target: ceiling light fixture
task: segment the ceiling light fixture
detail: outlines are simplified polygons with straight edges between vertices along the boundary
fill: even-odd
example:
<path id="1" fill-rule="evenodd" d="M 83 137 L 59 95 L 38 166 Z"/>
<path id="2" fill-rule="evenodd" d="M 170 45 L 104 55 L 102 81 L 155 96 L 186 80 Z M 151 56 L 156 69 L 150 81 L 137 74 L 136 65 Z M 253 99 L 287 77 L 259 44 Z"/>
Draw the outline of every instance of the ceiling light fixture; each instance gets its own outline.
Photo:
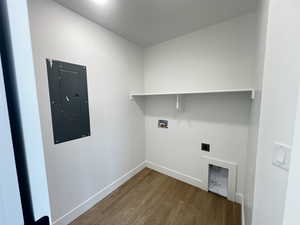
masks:
<path id="1" fill-rule="evenodd" d="M 93 0 L 94 2 L 100 5 L 106 5 L 107 4 L 109 0 Z"/>

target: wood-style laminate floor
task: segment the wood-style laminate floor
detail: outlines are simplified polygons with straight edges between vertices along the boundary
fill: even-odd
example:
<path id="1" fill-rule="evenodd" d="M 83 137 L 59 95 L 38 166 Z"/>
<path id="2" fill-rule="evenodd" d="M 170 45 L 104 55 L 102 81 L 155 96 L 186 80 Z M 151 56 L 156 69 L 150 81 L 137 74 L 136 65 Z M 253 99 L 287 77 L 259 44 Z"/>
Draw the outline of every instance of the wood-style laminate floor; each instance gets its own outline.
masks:
<path id="1" fill-rule="evenodd" d="M 207 192 L 157 172 L 150 169 L 146 168 L 84 214 L 71 223 L 71 225 L 241 225 L 240 205 L 229 201 L 212 193 Z"/>

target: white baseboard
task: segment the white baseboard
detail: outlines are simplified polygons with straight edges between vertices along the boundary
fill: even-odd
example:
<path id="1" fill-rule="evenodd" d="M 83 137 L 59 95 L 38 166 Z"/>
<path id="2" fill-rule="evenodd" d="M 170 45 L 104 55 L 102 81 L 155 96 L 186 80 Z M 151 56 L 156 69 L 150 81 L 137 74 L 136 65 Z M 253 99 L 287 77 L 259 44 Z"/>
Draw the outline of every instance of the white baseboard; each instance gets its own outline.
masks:
<path id="1" fill-rule="evenodd" d="M 112 183 L 93 195 L 88 199 L 71 210 L 63 216 L 53 222 L 53 225 L 67 225 L 84 213 L 115 190 L 135 175 L 142 170 L 147 167 L 154 170 L 179 180 L 207 191 L 207 188 L 201 180 L 182 173 L 168 168 L 157 164 L 150 161 L 144 161 L 135 168 L 125 174 L 116 180 Z M 237 192 L 236 197 L 236 202 L 241 203 L 242 217 L 242 225 L 245 225 L 244 210 L 244 199 L 243 194 Z"/>
<path id="2" fill-rule="evenodd" d="M 169 176 L 184 182 L 202 189 L 207 191 L 207 187 L 205 187 L 202 180 L 195 178 L 177 171 L 168 168 L 164 166 L 159 165 L 150 161 L 146 161 L 146 167 L 147 167 L 154 170 Z"/>
<path id="3" fill-rule="evenodd" d="M 244 198 L 243 194 L 239 193 L 237 193 L 236 196 L 236 202 L 240 204 L 241 204 L 241 221 L 242 219 L 241 224 L 244 225 L 245 225 L 245 211 Z"/>
<path id="4" fill-rule="evenodd" d="M 67 225 L 92 207 L 111 193 L 131 178 L 146 167 L 146 162 L 143 162 L 140 164 L 135 168 L 125 174 L 98 192 L 96 193 L 88 199 L 74 208 L 63 216 L 53 222 L 53 225 Z"/>
<path id="5" fill-rule="evenodd" d="M 243 203 L 244 198 L 242 193 L 236 193 L 236 197 L 235 202 L 236 202 L 242 205 Z"/>
<path id="6" fill-rule="evenodd" d="M 177 171 L 168 168 L 164 166 L 162 166 L 150 161 L 146 161 L 146 167 L 147 167 L 154 170 L 169 176 L 179 180 L 197 187 L 203 190 L 207 191 L 207 187 L 202 180 L 195 178 Z M 236 193 L 235 196 L 236 196 L 235 199 L 236 202 L 242 205 L 243 204 L 243 200 L 244 198 L 242 193 Z"/>

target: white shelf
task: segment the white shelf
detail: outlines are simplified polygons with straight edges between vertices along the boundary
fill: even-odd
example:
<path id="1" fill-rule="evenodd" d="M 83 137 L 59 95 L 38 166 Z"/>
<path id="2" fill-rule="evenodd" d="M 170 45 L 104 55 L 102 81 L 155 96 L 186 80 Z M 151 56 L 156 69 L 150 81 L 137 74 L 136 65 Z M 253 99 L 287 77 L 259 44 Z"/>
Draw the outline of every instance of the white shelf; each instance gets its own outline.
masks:
<path id="1" fill-rule="evenodd" d="M 199 91 L 181 92 L 158 92 L 140 93 L 132 93 L 129 95 L 130 99 L 134 99 L 134 97 L 153 96 L 157 96 L 174 95 L 179 96 L 184 95 L 203 94 L 212 94 L 221 93 L 219 94 L 228 93 L 249 93 L 249 95 L 253 100 L 255 97 L 255 90 L 253 89 L 226 89 L 224 90 L 215 90 Z"/>

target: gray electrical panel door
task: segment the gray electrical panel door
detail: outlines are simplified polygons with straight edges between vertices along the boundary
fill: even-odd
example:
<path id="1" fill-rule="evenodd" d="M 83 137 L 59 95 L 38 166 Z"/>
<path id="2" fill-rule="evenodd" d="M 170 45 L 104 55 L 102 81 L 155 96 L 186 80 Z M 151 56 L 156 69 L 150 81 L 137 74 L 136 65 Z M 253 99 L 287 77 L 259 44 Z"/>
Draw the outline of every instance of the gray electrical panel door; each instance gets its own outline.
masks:
<path id="1" fill-rule="evenodd" d="M 86 66 L 77 65 L 60 61 L 46 59 L 47 66 L 50 98 L 54 139 L 54 143 L 56 144 L 76 139 L 83 137 L 90 136 L 90 126 L 89 113 L 88 100 L 87 77 Z"/>

